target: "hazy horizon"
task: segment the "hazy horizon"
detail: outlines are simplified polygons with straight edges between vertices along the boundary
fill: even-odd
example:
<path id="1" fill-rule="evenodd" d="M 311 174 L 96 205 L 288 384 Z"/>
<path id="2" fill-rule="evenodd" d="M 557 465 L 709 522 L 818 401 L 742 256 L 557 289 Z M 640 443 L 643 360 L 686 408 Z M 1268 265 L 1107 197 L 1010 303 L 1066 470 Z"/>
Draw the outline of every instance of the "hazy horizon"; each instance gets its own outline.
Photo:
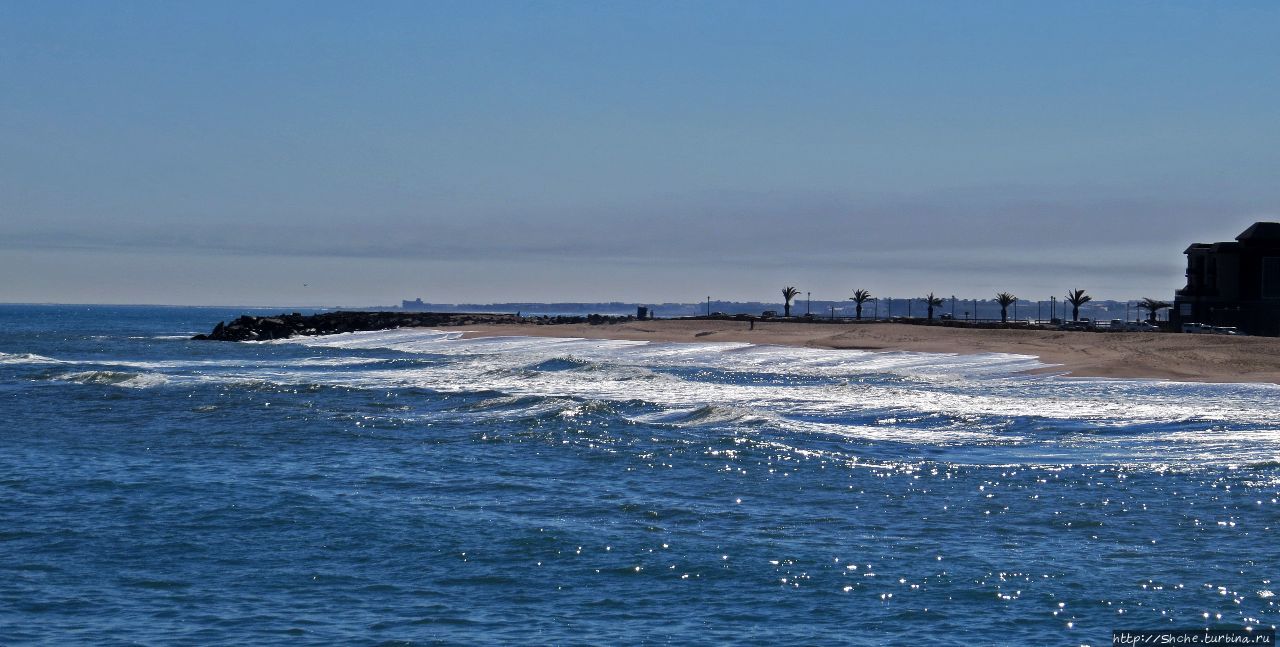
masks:
<path id="1" fill-rule="evenodd" d="M 1280 4 L 1257 2 L 1222 4 L 734 2 L 613 4 L 443 3 L 296 3 L 199 5 L 141 2 L 128 4 L 12 3 L 0 6 L 0 119 L 0 302 L 273 306 L 281 304 L 392 305 L 413 297 L 440 303 L 595 301 L 770 301 L 785 284 L 835 301 L 862 287 L 883 295 L 952 294 L 975 297 L 1006 290 L 1032 300 L 1082 287 L 1098 299 L 1166 298 L 1182 283 L 1186 245 L 1231 239 L 1257 220 L 1280 220 L 1280 132 L 1277 128 Z"/>

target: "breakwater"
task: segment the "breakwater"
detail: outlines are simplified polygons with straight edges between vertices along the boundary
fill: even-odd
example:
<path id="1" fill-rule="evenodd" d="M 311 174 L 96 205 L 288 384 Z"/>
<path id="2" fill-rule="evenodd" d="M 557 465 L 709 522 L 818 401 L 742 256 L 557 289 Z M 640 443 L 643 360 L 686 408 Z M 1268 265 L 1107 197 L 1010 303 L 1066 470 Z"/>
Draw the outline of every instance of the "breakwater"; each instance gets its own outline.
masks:
<path id="1" fill-rule="evenodd" d="M 221 341 L 262 341 L 300 336 L 309 336 L 418 327 L 440 327 L 503 324 L 547 325 L 562 324 L 596 324 L 617 323 L 634 320 L 634 317 L 610 316 L 603 315 L 522 317 L 514 314 L 408 312 L 371 312 L 339 311 L 305 315 L 300 313 L 282 314 L 268 317 L 244 315 L 229 322 L 219 322 L 209 334 L 197 334 L 191 339 Z"/>

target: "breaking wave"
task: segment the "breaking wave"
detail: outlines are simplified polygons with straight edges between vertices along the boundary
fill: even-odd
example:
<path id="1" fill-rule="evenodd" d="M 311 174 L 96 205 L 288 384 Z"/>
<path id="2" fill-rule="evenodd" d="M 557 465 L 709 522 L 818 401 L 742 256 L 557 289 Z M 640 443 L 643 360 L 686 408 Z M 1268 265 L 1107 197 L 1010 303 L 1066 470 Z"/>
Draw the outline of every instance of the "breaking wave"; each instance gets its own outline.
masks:
<path id="1" fill-rule="evenodd" d="M 88 365 L 82 371 L 44 374 L 43 378 L 70 383 L 135 388 L 200 388 L 209 385 L 251 393 L 292 394 L 331 390 L 335 393 L 402 394 L 401 402 L 384 414 L 419 421 L 541 421 L 596 418 L 675 429 L 716 428 L 828 436 L 861 446 L 877 442 L 946 449 L 958 461 L 1200 460 L 1260 462 L 1280 456 L 1280 433 L 1273 422 L 1280 416 L 1280 387 L 1262 384 L 1193 384 L 1155 381 L 1070 378 L 1026 372 L 1045 367 L 1033 357 L 999 354 L 962 355 L 795 348 L 731 343 L 669 343 L 529 337 L 462 338 L 461 333 L 413 329 L 355 333 L 226 346 L 238 352 L 198 357 L 129 358 L 113 362 L 23 354 L 0 354 L 0 362 L 11 364 Z M 1005 448 L 999 457 L 983 448 Z"/>
<path id="2" fill-rule="evenodd" d="M 65 363 L 64 361 L 31 353 L 21 353 L 13 354 L 0 352 L 0 364 L 54 364 Z"/>
<path id="3" fill-rule="evenodd" d="M 66 373 L 54 378 L 61 381 L 90 385 L 103 385 L 133 388 L 147 388 L 165 385 L 169 380 L 163 375 L 155 373 L 137 373 L 103 370 Z"/>

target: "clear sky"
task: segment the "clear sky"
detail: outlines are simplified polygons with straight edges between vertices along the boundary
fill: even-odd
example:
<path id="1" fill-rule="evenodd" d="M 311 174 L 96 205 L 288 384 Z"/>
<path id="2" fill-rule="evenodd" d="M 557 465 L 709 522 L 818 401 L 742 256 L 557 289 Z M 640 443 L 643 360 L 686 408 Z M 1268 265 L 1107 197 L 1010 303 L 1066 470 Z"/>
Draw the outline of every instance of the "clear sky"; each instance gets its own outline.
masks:
<path id="1" fill-rule="evenodd" d="M 1002 289 L 1032 300 L 1082 287 L 1099 298 L 1164 297 L 1180 286 L 1187 243 L 1231 239 L 1255 220 L 1280 220 L 1280 2 L 838 2 L 662 1 L 490 2 L 73 2 L 0 0 L 0 302 L 369 305 L 420 297 L 428 301 L 777 299 L 784 284 L 823 298 L 843 298 L 855 287 L 893 296 L 935 293 L 983 297 Z"/>

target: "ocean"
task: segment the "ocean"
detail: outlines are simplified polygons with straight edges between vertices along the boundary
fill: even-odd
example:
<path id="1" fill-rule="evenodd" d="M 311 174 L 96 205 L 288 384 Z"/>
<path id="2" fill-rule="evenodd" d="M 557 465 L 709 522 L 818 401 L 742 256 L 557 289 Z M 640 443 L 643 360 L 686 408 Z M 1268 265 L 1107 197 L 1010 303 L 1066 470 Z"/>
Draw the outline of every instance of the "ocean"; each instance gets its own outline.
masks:
<path id="1" fill-rule="evenodd" d="M 1070 378 L 1022 371 L 1041 366 L 1034 357 L 837 351 L 728 344 L 679 344 L 513 337 L 463 340 L 454 329 L 395 330 L 258 343 L 195 342 L 187 338 L 252 309 L 0 305 L 0 643 L 191 644 L 963 644 L 1110 645 L 1112 629 L 1274 628 L 1280 584 L 1280 386 Z"/>

